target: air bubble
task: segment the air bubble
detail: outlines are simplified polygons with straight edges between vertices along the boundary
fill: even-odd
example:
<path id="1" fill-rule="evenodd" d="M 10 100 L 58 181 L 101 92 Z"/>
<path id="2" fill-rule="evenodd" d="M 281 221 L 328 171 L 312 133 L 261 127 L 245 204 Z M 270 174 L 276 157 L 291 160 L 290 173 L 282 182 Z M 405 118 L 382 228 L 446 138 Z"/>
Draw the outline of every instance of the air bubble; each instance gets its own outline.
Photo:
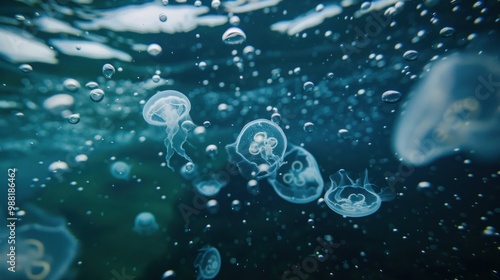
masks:
<path id="1" fill-rule="evenodd" d="M 313 91 L 315 86 L 314 83 L 313 83 L 309 81 L 308 81 L 304 83 L 303 88 L 305 92 L 309 92 L 308 93 Z"/>
<path id="2" fill-rule="evenodd" d="M 20 70 L 25 73 L 31 73 L 33 70 L 32 66 L 29 64 L 21 64 L 19 67 Z"/>
<path id="3" fill-rule="evenodd" d="M 230 28 L 226 30 L 223 34 L 222 39 L 225 44 L 230 45 L 234 45 L 243 43 L 246 39 L 246 35 L 240 28 L 236 27 L 230 27 Z"/>
<path id="4" fill-rule="evenodd" d="M 102 71 L 103 75 L 108 79 L 110 79 L 113 75 L 115 73 L 115 69 L 113 65 L 109 64 L 105 64 L 104 66 L 103 64 Z"/>
<path id="5" fill-rule="evenodd" d="M 103 90 L 101 89 L 95 89 L 90 92 L 90 96 L 91 100 L 95 102 L 99 102 L 103 100 L 105 94 Z"/>
<path id="6" fill-rule="evenodd" d="M 71 124 L 76 124 L 80 122 L 80 114 L 76 113 L 74 114 L 72 114 L 67 117 L 67 121 Z"/>
<path id="7" fill-rule="evenodd" d="M 154 44 L 150 44 L 147 48 L 147 52 L 151 55 L 154 56 L 156 56 L 162 52 L 162 47 L 160 45 L 153 43 Z"/>
<path id="8" fill-rule="evenodd" d="M 339 138 L 345 140 L 351 138 L 352 135 L 351 134 L 347 129 L 339 129 L 338 133 L 337 134 Z"/>
<path id="9" fill-rule="evenodd" d="M 381 97 L 383 102 L 391 104 L 393 103 L 397 103 L 401 98 L 401 93 L 397 91 L 393 90 L 389 90 L 385 92 L 384 92 Z"/>
<path id="10" fill-rule="evenodd" d="M 439 36 L 446 37 L 450 37 L 454 34 L 455 30 L 454 28 L 450 27 L 445 27 L 441 29 L 439 33 L 441 35 Z"/>
<path id="11" fill-rule="evenodd" d="M 303 127 L 304 131 L 308 133 L 312 133 L 314 131 L 315 127 L 313 123 L 311 122 L 306 122 Z"/>
<path id="12" fill-rule="evenodd" d="M 419 54 L 417 51 L 413 50 L 409 50 L 407 51 L 403 54 L 403 58 L 408 61 L 413 61 L 417 59 Z"/>

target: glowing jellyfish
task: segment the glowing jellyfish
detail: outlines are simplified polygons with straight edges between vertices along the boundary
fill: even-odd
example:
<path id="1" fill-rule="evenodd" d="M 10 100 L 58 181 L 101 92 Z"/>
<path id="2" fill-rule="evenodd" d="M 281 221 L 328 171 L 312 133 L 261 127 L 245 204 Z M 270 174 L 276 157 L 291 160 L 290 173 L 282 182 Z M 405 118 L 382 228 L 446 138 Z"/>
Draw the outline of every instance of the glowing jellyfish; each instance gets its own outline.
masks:
<path id="1" fill-rule="evenodd" d="M 449 56 L 433 65 L 427 76 L 414 91 L 412 97 L 402 112 L 396 124 L 392 141 L 392 145 L 397 154 L 406 162 L 413 165 L 422 165 L 427 164 L 445 155 L 453 153 L 457 149 L 472 151 L 474 155 L 482 159 L 494 159 L 500 156 L 500 88 L 500 63 L 497 59 L 483 55 L 462 55 Z"/>
<path id="2" fill-rule="evenodd" d="M 130 169 L 130 165 L 122 161 L 115 161 L 110 167 L 110 171 L 113 177 L 118 178 L 116 179 L 128 180 L 131 168 Z"/>
<path id="3" fill-rule="evenodd" d="M 241 175 L 249 179 L 255 179 L 259 180 L 272 174 L 281 166 L 284 154 L 286 150 L 287 142 L 286 136 L 280 127 L 271 121 L 264 119 L 257 119 L 245 125 L 237 138 L 236 142 L 226 146 L 230 162 L 237 166 Z"/>
<path id="4" fill-rule="evenodd" d="M 212 279 L 216 277 L 220 270 L 221 266 L 221 259 L 219 251 L 214 247 L 208 246 L 203 247 L 205 248 L 200 249 L 200 252 L 197 257 L 194 263 L 194 267 L 196 268 L 198 272 L 196 280 Z"/>
<path id="5" fill-rule="evenodd" d="M 342 168 L 338 173 L 340 177 L 338 184 L 334 181 L 333 174 L 330 178 L 332 185 L 329 190 L 325 193 L 324 200 L 327 205 L 335 212 L 346 217 L 361 217 L 370 215 L 377 211 L 380 208 L 382 201 L 388 201 L 395 198 L 395 193 L 389 188 L 384 188 L 378 193 L 373 189 L 374 185 L 370 184 L 368 180 L 368 170 L 365 171 L 365 177 L 362 186 L 359 178 L 355 183 L 346 173 Z"/>
<path id="6" fill-rule="evenodd" d="M 212 175 L 204 175 L 194 180 L 193 184 L 198 192 L 202 195 L 208 197 L 212 197 L 216 195 L 220 192 L 221 188 L 227 185 L 227 180 L 223 177 L 218 178 L 218 176 Z"/>
<path id="7" fill-rule="evenodd" d="M 159 227 L 153 214 L 149 212 L 141 212 L 136 216 L 133 230 L 137 233 L 141 235 L 149 235 L 153 234 L 157 231 Z"/>
<path id="8" fill-rule="evenodd" d="M 319 171 L 319 168 L 315 159 L 308 151 L 301 147 L 290 144 L 284 156 L 284 163 L 268 180 L 278 195 L 289 202 L 300 204 L 311 202 L 319 198 L 323 192 L 324 186 L 324 182 Z"/>
<path id="9" fill-rule="evenodd" d="M 152 125 L 166 127 L 167 138 L 164 141 L 167 151 L 165 159 L 168 167 L 173 171 L 174 169 L 170 164 L 170 160 L 173 155 L 174 151 L 188 161 L 192 161 L 185 151 L 183 145 L 187 138 L 187 134 L 194 129 L 194 125 L 192 122 L 189 114 L 191 107 L 189 99 L 183 94 L 177 91 L 171 90 L 165 90 L 157 93 L 148 100 L 145 105 L 143 111 L 143 117 L 145 121 Z"/>
<path id="10" fill-rule="evenodd" d="M 33 209 L 25 211 L 29 214 L 29 218 L 34 218 L 36 222 L 23 225 L 15 230 L 15 243 L 1 242 L 0 249 L 3 252 L 0 257 L 0 279 L 21 279 L 36 280 L 41 279 L 48 280 L 63 279 L 68 269 L 72 263 L 76 255 L 78 243 L 74 236 L 68 231 L 65 219 L 50 216 L 37 208 L 28 207 Z M 1 236 L 0 240 L 6 240 L 10 233 L 6 232 L 5 236 Z M 10 250 L 10 246 L 15 246 L 15 251 Z M 12 266 L 15 266 L 15 273 L 12 272 Z"/>

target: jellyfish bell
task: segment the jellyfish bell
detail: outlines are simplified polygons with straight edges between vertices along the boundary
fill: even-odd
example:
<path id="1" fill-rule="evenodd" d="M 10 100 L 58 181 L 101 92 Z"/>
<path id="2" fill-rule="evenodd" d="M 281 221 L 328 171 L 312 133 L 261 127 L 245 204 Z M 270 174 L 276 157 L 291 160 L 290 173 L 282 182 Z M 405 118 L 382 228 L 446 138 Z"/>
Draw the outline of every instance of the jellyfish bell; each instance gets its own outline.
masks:
<path id="1" fill-rule="evenodd" d="M 417 166 L 428 164 L 435 160 L 458 150 L 469 151 L 476 157 L 482 160 L 494 160 L 500 158 L 500 114 L 498 109 L 500 105 L 500 83 L 497 82 L 500 77 L 500 64 L 496 58 L 487 55 L 455 54 L 435 63 L 426 76 L 412 93 L 411 98 L 405 105 L 396 123 L 392 140 L 393 149 L 406 163 Z"/>
<path id="2" fill-rule="evenodd" d="M 165 127 L 167 136 L 164 142 L 167 150 L 165 158 L 167 165 L 172 171 L 174 170 L 170 163 L 170 160 L 174 153 L 174 152 L 183 157 L 188 161 L 192 161 L 185 151 L 183 145 L 187 139 L 188 133 L 192 131 L 195 127 L 191 120 L 189 113 L 191 108 L 191 104 L 188 98 L 183 94 L 174 90 L 166 90 L 164 91 L 158 92 L 147 101 L 143 109 L 143 117 L 146 122 L 155 126 Z"/>
<path id="3" fill-rule="evenodd" d="M 382 201 L 389 201 L 395 198 L 395 193 L 389 188 L 383 188 L 378 194 L 374 189 L 374 185 L 370 184 L 368 177 L 368 171 L 366 170 L 363 182 L 359 179 L 354 181 L 348 176 L 344 169 L 338 171 L 339 178 L 338 183 L 332 174 L 330 177 L 332 184 L 330 188 L 324 195 L 324 200 L 330 209 L 339 214 L 348 217 L 362 217 L 370 215 L 376 212 L 380 208 Z"/>
<path id="4" fill-rule="evenodd" d="M 287 146 L 287 139 L 283 131 L 278 125 L 271 121 L 264 119 L 257 119 L 245 125 L 238 136 L 236 142 L 226 146 L 230 162 L 236 165 L 242 176 L 248 179 L 262 179 L 274 173 L 281 165 L 283 161 L 283 157 Z"/>
<path id="5" fill-rule="evenodd" d="M 130 178 L 129 177 L 131 169 L 130 165 L 122 161 L 117 161 L 110 165 L 110 172 L 115 179 L 127 180 Z"/>
<path id="6" fill-rule="evenodd" d="M 197 276 L 197 280 L 212 279 L 216 277 L 220 270 L 221 266 L 221 259 L 219 251 L 215 247 L 209 246 L 204 246 L 200 251 L 194 263 L 194 267 L 196 268 L 198 272 Z"/>
<path id="7" fill-rule="evenodd" d="M 202 195 L 208 197 L 213 197 L 217 195 L 223 187 L 227 185 L 228 181 L 224 176 L 217 176 L 216 174 L 204 175 L 197 178 L 192 182 L 196 190 Z"/>
<path id="8" fill-rule="evenodd" d="M 306 150 L 302 147 L 290 144 L 284 156 L 284 162 L 272 176 L 268 177 L 268 181 L 273 187 L 277 194 L 288 202 L 300 204 L 308 203 L 317 199 L 322 195 L 324 187 L 324 182 L 322 178 L 315 158 Z"/>
<path id="9" fill-rule="evenodd" d="M 141 235 L 151 235 L 158 231 L 159 227 L 153 214 L 149 212 L 140 212 L 136 217 L 134 222 L 134 226 L 133 230 L 137 233 Z"/>

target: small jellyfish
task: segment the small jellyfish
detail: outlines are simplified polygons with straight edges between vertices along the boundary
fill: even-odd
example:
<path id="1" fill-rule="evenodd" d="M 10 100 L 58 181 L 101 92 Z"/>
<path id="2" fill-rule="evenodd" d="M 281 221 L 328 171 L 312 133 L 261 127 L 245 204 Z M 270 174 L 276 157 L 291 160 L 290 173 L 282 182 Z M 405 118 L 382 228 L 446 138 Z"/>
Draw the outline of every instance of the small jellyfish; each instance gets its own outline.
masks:
<path id="1" fill-rule="evenodd" d="M 206 246 L 201 249 L 194 263 L 194 267 L 198 271 L 196 280 L 212 279 L 216 277 L 220 270 L 221 266 L 221 259 L 219 251 L 214 247 L 210 246 Z"/>
<path id="2" fill-rule="evenodd" d="M 159 227 L 157 223 L 153 214 L 149 212 L 141 212 L 136 216 L 133 230 L 137 233 L 141 235 L 149 235 L 153 234 L 157 231 Z"/>
<path id="3" fill-rule="evenodd" d="M 227 181 L 225 177 L 221 177 L 214 175 L 206 175 L 199 177 L 193 181 L 193 184 L 197 191 L 202 195 L 207 197 L 211 197 L 215 196 L 220 192 L 221 188 L 227 185 Z"/>
<path id="4" fill-rule="evenodd" d="M 148 100 L 145 105 L 143 111 L 143 117 L 149 124 L 157 126 L 165 126 L 167 137 L 164 142 L 167 150 L 166 157 L 165 157 L 167 165 L 172 171 L 174 170 L 170 163 L 170 160 L 174 153 L 174 151 L 188 161 L 193 162 L 186 153 L 183 147 L 184 142 L 186 142 L 189 130 L 191 132 L 191 125 L 182 125 L 185 124 L 192 124 L 192 123 L 189 113 L 191 108 L 191 104 L 188 98 L 183 94 L 174 90 L 165 90 L 157 93 Z"/>
<path id="5" fill-rule="evenodd" d="M 128 164 L 122 161 L 115 161 L 110 167 L 110 171 L 113 177 L 117 178 L 115 179 L 128 180 L 129 178 L 129 176 L 131 168 Z"/>
<path id="6" fill-rule="evenodd" d="M 500 156 L 500 89 L 500 64 L 498 60 L 485 54 L 481 55 L 456 54 L 439 61 L 434 65 L 412 94 L 411 98 L 404 108 L 396 123 L 392 140 L 393 149 L 406 163 L 414 165 L 425 165 L 441 157 L 452 153 L 458 149 L 466 151 L 472 151 L 474 156 L 486 160 L 498 160 Z"/>
<path id="7" fill-rule="evenodd" d="M 346 173 L 342 168 L 338 172 L 340 179 L 337 184 L 335 180 L 333 174 L 330 178 L 332 185 L 329 190 L 325 193 L 324 200 L 330 209 L 339 214 L 348 217 L 361 217 L 370 215 L 377 211 L 380 208 L 382 201 L 388 201 L 395 198 L 395 193 L 388 187 L 383 189 L 378 193 L 373 189 L 374 185 L 370 184 L 368 180 L 368 172 L 366 169 L 364 180 L 362 186 L 359 178 L 355 183 Z"/>
<path id="8" fill-rule="evenodd" d="M 311 202 L 319 198 L 323 192 L 324 186 L 324 182 L 319 171 L 319 168 L 315 159 L 307 150 L 299 146 L 291 145 L 290 144 L 284 157 L 284 164 L 279 168 L 275 174 L 268 178 L 269 183 L 271 184 L 278 195 L 289 202 L 300 204 Z"/>
<path id="9" fill-rule="evenodd" d="M 273 122 L 265 119 L 257 119 L 245 125 L 237 138 L 236 142 L 226 146 L 230 162 L 237 166 L 242 176 L 248 179 L 262 179 L 272 174 L 281 166 L 287 145 L 287 140 L 285 135 L 281 128 Z"/>

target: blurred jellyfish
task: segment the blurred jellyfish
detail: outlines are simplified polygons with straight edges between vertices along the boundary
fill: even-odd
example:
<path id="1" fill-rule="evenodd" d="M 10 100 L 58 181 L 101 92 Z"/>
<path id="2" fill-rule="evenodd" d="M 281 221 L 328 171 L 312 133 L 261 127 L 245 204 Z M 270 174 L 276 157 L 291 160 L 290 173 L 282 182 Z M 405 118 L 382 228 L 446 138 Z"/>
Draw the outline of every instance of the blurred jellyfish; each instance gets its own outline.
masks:
<path id="1" fill-rule="evenodd" d="M 242 176 L 248 179 L 262 179 L 272 174 L 281 166 L 287 145 L 287 140 L 285 134 L 279 126 L 269 120 L 263 119 L 257 119 L 245 125 L 237 138 L 236 142 L 226 146 L 230 162 L 237 166 Z"/>
<path id="2" fill-rule="evenodd" d="M 27 212 L 30 218 L 33 218 L 37 222 L 24 224 L 20 227 L 15 229 L 15 251 L 10 250 L 14 243 L 8 242 L 0 242 L 0 249 L 3 253 L 0 256 L 0 279 L 26 279 L 33 280 L 38 279 L 51 280 L 62 279 L 73 261 L 76 255 L 78 243 L 74 236 L 68 231 L 65 220 L 61 218 L 50 216 L 46 213 L 34 207 L 27 207 Z M 0 240 L 7 240 L 7 237 L 13 235 L 7 231 L 1 234 Z M 9 268 L 15 266 L 15 274 Z"/>
<path id="3" fill-rule="evenodd" d="M 205 175 L 200 177 L 199 177 L 193 181 L 193 184 L 197 191 L 202 195 L 207 197 L 211 197 L 215 196 L 220 192 L 221 188 L 227 185 L 227 179 L 221 176 L 211 175 Z"/>
<path id="4" fill-rule="evenodd" d="M 284 199 L 290 202 L 299 204 L 311 202 L 319 198 L 323 192 L 324 186 L 324 182 L 319 171 L 319 168 L 315 159 L 308 151 L 301 147 L 290 144 L 284 157 L 284 163 L 277 171 L 277 172 L 268 178 L 269 183 L 273 186 L 277 194 Z"/>
<path id="5" fill-rule="evenodd" d="M 149 212 L 141 212 L 136 216 L 133 230 L 137 233 L 141 235 L 149 235 L 153 234 L 157 231 L 159 227 L 157 223 L 153 214 Z"/>
<path id="6" fill-rule="evenodd" d="M 203 247 L 205 248 L 200 249 L 200 252 L 195 260 L 194 265 L 198 272 L 196 280 L 212 279 L 216 277 L 220 270 L 221 266 L 221 259 L 219 251 L 214 247 L 208 246 Z"/>
<path id="7" fill-rule="evenodd" d="M 368 170 L 365 171 L 365 177 L 362 186 L 359 178 L 355 183 L 346 173 L 344 169 L 340 169 L 338 173 L 340 177 L 338 184 L 334 181 L 333 174 L 330 178 L 332 185 L 329 190 L 325 193 L 324 200 L 328 207 L 338 214 L 348 217 L 361 217 L 370 215 L 377 211 L 380 208 L 382 201 L 388 201 L 395 198 L 395 193 L 389 188 L 384 188 L 378 193 L 373 189 L 374 185 L 370 184 L 368 180 Z M 347 177 L 348 183 L 346 180 Z"/>
<path id="8" fill-rule="evenodd" d="M 117 179 L 128 180 L 131 168 L 128 164 L 122 161 L 115 161 L 110 167 L 110 171 L 113 177 L 115 177 Z"/>
<path id="9" fill-rule="evenodd" d="M 458 148 L 470 150 L 481 159 L 497 159 L 500 155 L 500 112 L 500 64 L 497 59 L 483 55 L 453 55 L 436 63 L 425 78 L 413 93 L 413 98 L 407 103 L 396 124 L 392 141 L 393 148 L 404 161 L 414 165 L 424 165 L 452 152 Z"/>
<path id="10" fill-rule="evenodd" d="M 189 99 L 183 94 L 177 91 L 171 90 L 165 90 L 157 93 L 148 100 L 145 105 L 143 111 L 143 117 L 149 124 L 157 126 L 165 126 L 166 128 L 167 137 L 164 142 L 167 150 L 166 157 L 167 166 L 173 171 L 174 169 L 170 164 L 170 160 L 173 155 L 174 151 L 187 160 L 192 162 L 182 146 L 186 141 L 188 132 L 192 131 L 194 127 L 189 114 L 191 107 Z"/>

